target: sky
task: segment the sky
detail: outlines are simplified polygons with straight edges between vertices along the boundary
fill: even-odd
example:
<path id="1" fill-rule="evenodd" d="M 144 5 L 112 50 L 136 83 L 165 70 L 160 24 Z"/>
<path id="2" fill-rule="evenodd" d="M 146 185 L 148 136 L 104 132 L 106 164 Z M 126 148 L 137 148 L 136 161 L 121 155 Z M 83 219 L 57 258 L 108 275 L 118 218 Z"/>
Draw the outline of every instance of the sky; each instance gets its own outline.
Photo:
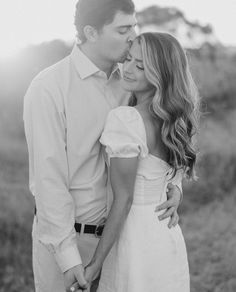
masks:
<path id="1" fill-rule="evenodd" d="M 75 36 L 75 29 L 73 23 L 74 11 L 77 0 L 0 0 L 0 59 L 14 55 L 21 48 L 31 44 L 35 44 L 54 39 L 62 39 L 68 41 L 73 40 Z M 216 35 L 221 42 L 226 45 L 232 45 L 236 46 L 236 36 L 235 32 L 236 24 L 236 0 L 133 0 L 136 6 L 137 12 L 142 9 L 151 5 L 168 6 L 179 8 L 190 21 L 196 21 L 204 25 L 208 23 L 212 25 Z"/>

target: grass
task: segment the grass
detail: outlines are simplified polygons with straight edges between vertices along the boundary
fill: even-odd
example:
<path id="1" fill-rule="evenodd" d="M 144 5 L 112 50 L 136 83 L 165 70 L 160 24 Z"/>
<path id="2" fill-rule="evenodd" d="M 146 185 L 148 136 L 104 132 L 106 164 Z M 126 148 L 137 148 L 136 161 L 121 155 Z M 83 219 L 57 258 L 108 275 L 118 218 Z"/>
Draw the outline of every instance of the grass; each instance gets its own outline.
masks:
<path id="1" fill-rule="evenodd" d="M 183 216 L 182 221 L 182 227 L 185 237 L 188 251 L 191 276 L 191 292 L 236 292 L 236 227 L 235 222 L 236 218 L 235 205 L 236 205 L 235 192 L 232 196 L 228 197 L 222 201 L 215 201 L 206 206 L 202 206 L 193 213 L 189 213 Z"/>
<path id="2" fill-rule="evenodd" d="M 1 145 L 0 154 L 0 163 L 1 167 L 0 174 L 0 198 L 1 202 L 0 207 L 0 237 L 1 241 L 0 258 L 0 292 L 10 291 L 11 292 L 16 292 L 20 291 L 29 292 L 33 291 L 33 280 L 31 258 L 31 225 L 33 214 L 33 201 L 31 195 L 29 194 L 27 182 L 28 178 L 28 165 L 25 144 L 18 141 L 12 141 L 7 144 L 5 139 Z"/>

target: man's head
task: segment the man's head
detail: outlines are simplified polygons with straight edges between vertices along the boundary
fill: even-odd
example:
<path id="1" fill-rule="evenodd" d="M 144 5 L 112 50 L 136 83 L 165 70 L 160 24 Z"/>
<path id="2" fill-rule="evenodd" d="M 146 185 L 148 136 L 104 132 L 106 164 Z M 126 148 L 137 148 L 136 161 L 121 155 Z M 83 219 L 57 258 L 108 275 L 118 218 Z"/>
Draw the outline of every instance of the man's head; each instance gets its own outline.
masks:
<path id="1" fill-rule="evenodd" d="M 134 26 L 136 25 L 135 12 L 135 8 L 132 0 L 79 0 L 76 6 L 75 23 L 76 28 L 79 40 L 83 44 L 88 43 L 95 48 L 96 52 L 107 59 L 115 62 L 119 62 L 123 61 L 131 42 L 135 36 Z"/>

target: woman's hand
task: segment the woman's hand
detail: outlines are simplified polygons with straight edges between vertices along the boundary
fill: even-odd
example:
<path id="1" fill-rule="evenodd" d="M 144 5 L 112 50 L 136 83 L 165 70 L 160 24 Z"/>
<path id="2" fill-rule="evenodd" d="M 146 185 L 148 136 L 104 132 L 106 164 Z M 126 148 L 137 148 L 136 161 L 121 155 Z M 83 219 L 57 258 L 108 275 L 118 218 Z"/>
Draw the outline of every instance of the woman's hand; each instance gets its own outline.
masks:
<path id="1" fill-rule="evenodd" d="M 85 278 L 87 282 L 91 285 L 92 281 L 93 281 L 98 277 L 100 272 L 100 268 L 95 264 L 90 264 L 86 266 L 85 271 Z"/>

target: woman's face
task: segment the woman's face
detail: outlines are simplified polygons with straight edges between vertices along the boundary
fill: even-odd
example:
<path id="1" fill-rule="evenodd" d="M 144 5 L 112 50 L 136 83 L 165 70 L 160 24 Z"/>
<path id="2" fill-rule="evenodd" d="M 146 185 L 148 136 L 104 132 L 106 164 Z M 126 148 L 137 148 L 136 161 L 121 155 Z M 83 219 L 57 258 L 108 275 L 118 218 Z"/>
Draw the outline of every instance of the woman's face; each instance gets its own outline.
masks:
<path id="1" fill-rule="evenodd" d="M 137 40 L 135 40 L 130 49 L 126 59 L 123 66 L 123 73 L 122 86 L 123 86 L 125 90 L 134 92 L 136 93 L 149 91 L 152 87 L 146 77 L 143 65 L 143 61 L 141 47 Z"/>

